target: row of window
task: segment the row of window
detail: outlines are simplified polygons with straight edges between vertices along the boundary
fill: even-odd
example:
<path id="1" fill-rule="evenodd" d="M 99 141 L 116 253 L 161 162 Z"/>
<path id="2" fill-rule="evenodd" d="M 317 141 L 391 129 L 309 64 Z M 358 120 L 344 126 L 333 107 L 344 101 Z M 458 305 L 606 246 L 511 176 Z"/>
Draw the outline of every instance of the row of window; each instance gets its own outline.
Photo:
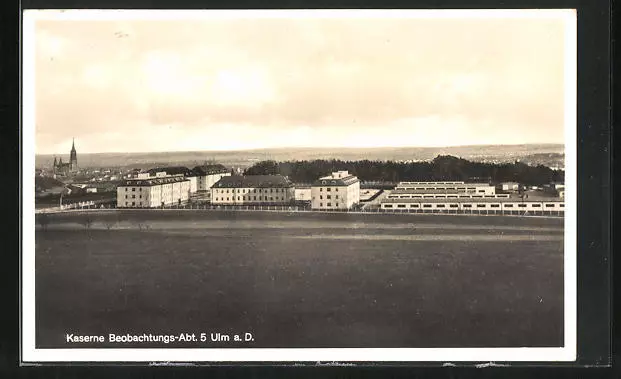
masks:
<path id="1" fill-rule="evenodd" d="M 405 199 L 412 198 L 509 198 L 509 194 L 501 194 L 497 195 L 390 195 L 386 198 L 401 198 Z"/>
<path id="2" fill-rule="evenodd" d="M 286 200 L 285 197 L 272 197 L 264 196 L 258 196 L 257 200 L 257 196 L 253 196 L 253 200 L 250 196 L 248 198 L 244 198 L 238 195 L 237 200 L 238 201 L 243 201 L 241 200 L 248 201 L 252 200 L 267 201 L 282 201 Z M 234 196 L 232 197 L 223 197 L 221 198 L 217 197 L 216 196 L 215 201 L 235 201 L 235 197 Z"/>
<path id="3" fill-rule="evenodd" d="M 542 204 L 538 203 L 533 203 L 529 205 L 534 208 L 541 208 Z M 519 203 L 521 204 L 517 204 L 517 207 L 522 208 L 528 207 L 528 204 L 524 203 Z M 473 204 L 462 204 L 462 208 L 473 208 Z M 556 204 L 544 204 L 545 208 L 554 208 Z M 432 208 L 433 204 L 422 204 L 422 208 Z M 435 208 L 446 208 L 446 204 L 436 204 Z M 476 204 L 476 208 L 485 208 L 488 204 Z M 492 208 L 500 208 L 500 204 L 490 204 L 489 206 Z M 513 208 L 515 204 L 504 204 L 504 208 Z M 457 204 L 449 204 L 449 208 L 457 208 L 460 206 Z M 382 204 L 386 208 L 393 208 L 393 204 Z M 419 208 L 419 204 L 410 204 L 410 208 Z M 404 204 L 397 204 L 397 208 L 404 208 L 407 206 Z M 564 208 L 564 204 L 558 204 L 559 207 Z"/>
<path id="4" fill-rule="evenodd" d="M 326 207 L 331 207 L 333 206 L 331 202 L 327 202 L 329 203 L 326 203 Z M 334 207 L 338 207 L 339 205 L 339 203 L 334 203 Z M 319 206 L 322 207 L 323 207 L 323 203 L 319 203 Z M 341 201 L 340 205 L 342 206 L 343 204 Z"/>
<path id="5" fill-rule="evenodd" d="M 217 193 L 272 193 L 277 193 L 279 192 L 284 193 L 286 189 L 282 188 L 274 188 L 266 189 L 258 189 L 258 192 L 256 188 L 251 190 L 249 189 L 231 189 L 230 192 L 229 191 L 229 189 L 223 190 L 225 189 L 216 189 L 215 192 Z"/>

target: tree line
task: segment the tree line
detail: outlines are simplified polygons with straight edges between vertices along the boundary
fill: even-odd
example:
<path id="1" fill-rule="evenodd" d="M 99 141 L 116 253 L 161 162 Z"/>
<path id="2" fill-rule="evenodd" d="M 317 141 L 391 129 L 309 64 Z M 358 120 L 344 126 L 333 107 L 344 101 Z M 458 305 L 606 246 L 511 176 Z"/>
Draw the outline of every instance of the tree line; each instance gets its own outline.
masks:
<path id="1" fill-rule="evenodd" d="M 369 160 L 347 161 L 334 159 L 330 160 L 310 160 L 278 162 L 271 160 L 258 162 L 245 170 L 244 175 L 271 175 L 278 174 L 286 176 L 295 183 L 310 183 L 332 172 L 340 170 L 347 170 L 364 182 L 434 181 L 476 181 L 497 183 L 504 182 L 516 182 L 526 185 L 542 185 L 553 182 L 564 182 L 564 170 L 555 170 L 543 165 L 532 166 L 519 162 L 498 164 L 490 163 L 474 162 L 451 156 L 439 156 L 431 161 L 417 162 L 402 162 Z"/>

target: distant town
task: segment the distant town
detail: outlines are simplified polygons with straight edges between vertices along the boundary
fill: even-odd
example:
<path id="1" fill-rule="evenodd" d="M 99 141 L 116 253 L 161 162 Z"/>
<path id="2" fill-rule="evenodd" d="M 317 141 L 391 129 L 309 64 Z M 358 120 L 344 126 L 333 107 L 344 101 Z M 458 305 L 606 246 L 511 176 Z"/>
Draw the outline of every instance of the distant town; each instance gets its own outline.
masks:
<path id="1" fill-rule="evenodd" d="M 37 212 L 91 209 L 166 209 L 173 208 L 196 209 L 287 210 L 334 212 L 392 212 L 539 215 L 564 215 L 564 172 L 557 167 L 521 162 L 489 162 L 485 159 L 475 162 L 448 155 L 436 157 L 428 161 L 385 161 L 324 159 L 276 161 L 267 159 L 255 162 L 249 167 L 227 166 L 212 160 L 192 167 L 159 165 L 152 167 L 80 167 L 76 146 L 73 141 L 68 160 L 56 155 L 51 166 L 37 168 L 35 180 Z"/>

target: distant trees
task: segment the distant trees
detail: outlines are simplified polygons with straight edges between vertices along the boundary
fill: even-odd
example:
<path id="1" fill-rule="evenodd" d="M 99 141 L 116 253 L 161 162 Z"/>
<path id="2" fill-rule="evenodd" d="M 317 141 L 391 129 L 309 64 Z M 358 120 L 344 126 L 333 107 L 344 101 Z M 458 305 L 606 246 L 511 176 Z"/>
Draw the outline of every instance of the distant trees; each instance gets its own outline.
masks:
<path id="1" fill-rule="evenodd" d="M 262 161 L 257 163 L 251 167 L 245 170 L 244 175 L 275 175 L 280 173 L 280 167 L 278 162 L 271 160 L 266 161 Z"/>
<path id="2" fill-rule="evenodd" d="M 530 166 L 520 162 L 500 164 L 473 162 L 463 159 L 447 155 L 436 157 L 433 161 L 417 162 L 371 161 L 367 160 L 352 161 L 332 160 L 290 161 L 283 162 L 267 161 L 259 162 L 245 170 L 245 175 L 266 175 L 279 174 L 287 176 L 294 182 L 303 183 L 309 183 L 331 172 L 339 170 L 347 170 L 363 181 L 393 182 L 406 181 L 445 181 L 443 180 L 494 182 L 514 181 L 527 185 L 541 185 L 552 182 L 564 182 L 564 171 L 552 169 L 542 165 Z"/>

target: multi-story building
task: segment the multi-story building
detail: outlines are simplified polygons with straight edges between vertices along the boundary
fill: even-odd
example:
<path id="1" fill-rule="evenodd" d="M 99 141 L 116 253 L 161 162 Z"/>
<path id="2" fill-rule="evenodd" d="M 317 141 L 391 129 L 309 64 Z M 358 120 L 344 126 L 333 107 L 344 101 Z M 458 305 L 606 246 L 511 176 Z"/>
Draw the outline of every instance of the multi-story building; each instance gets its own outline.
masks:
<path id="1" fill-rule="evenodd" d="M 224 176 L 211 187 L 211 203 L 215 205 L 280 205 L 291 204 L 295 199 L 295 189 L 292 182 L 285 177 L 280 175 L 257 175 L 239 176 Z"/>
<path id="2" fill-rule="evenodd" d="M 209 164 L 211 165 L 196 166 L 193 170 L 197 177 L 197 190 L 200 192 L 208 191 L 209 193 L 212 186 L 221 179 L 226 176 L 231 176 L 231 172 L 227 168 L 220 164 Z"/>
<path id="3" fill-rule="evenodd" d="M 159 177 L 164 176 L 182 176 L 189 180 L 190 184 L 190 193 L 194 193 L 198 191 L 198 186 L 199 176 L 195 171 L 183 166 L 172 166 L 168 167 L 160 167 L 151 169 L 146 172 L 151 176 Z"/>
<path id="4" fill-rule="evenodd" d="M 163 176 L 151 178 L 137 179 L 129 179 L 122 182 L 117 188 L 117 208 L 153 208 L 171 205 L 179 205 L 188 201 L 190 192 L 190 180 L 181 175 L 177 176 Z"/>
<path id="5" fill-rule="evenodd" d="M 321 177 L 311 185 L 311 209 L 324 210 L 349 209 L 360 202 L 360 182 L 357 177 L 348 173 L 348 171 L 337 171 L 328 176 Z"/>

